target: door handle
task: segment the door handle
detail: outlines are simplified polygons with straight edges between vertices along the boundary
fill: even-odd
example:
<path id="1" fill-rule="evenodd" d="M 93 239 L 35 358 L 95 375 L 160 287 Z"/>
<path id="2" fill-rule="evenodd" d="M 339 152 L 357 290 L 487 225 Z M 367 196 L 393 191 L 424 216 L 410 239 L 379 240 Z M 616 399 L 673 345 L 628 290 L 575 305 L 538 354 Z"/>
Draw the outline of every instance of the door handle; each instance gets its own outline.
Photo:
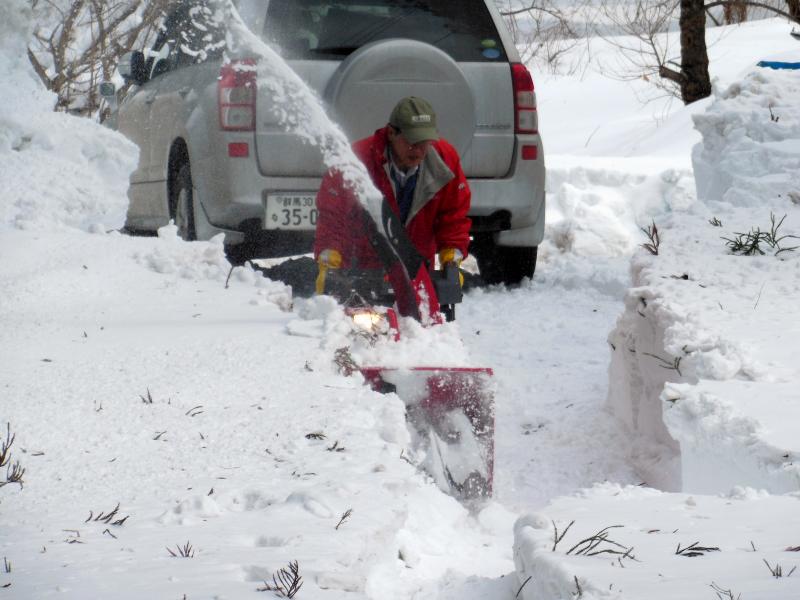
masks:
<path id="1" fill-rule="evenodd" d="M 154 102 L 156 95 L 155 93 L 148 94 L 145 98 L 144 102 L 147 104 L 151 104 Z"/>
<path id="2" fill-rule="evenodd" d="M 185 86 L 179 89 L 178 92 L 181 97 L 185 97 L 190 91 L 190 88 Z"/>

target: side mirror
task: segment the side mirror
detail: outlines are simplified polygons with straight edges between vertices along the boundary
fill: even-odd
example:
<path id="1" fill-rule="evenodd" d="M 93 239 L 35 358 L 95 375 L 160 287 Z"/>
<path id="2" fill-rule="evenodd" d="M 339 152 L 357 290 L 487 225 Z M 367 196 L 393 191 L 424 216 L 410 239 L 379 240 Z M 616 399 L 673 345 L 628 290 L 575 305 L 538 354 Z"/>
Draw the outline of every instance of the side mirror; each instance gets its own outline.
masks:
<path id="1" fill-rule="evenodd" d="M 124 54 L 121 58 L 118 64 L 118 70 L 125 81 L 136 85 L 140 85 L 147 81 L 147 75 L 144 54 L 140 51 L 134 51 Z"/>
<path id="2" fill-rule="evenodd" d="M 104 99 L 109 107 L 112 111 L 117 109 L 118 105 L 116 92 L 117 92 L 115 84 L 112 82 L 101 82 L 98 87 L 99 96 Z"/>
<path id="3" fill-rule="evenodd" d="M 114 82 L 101 82 L 98 88 L 99 95 L 108 101 L 110 101 L 116 97 L 116 88 Z"/>

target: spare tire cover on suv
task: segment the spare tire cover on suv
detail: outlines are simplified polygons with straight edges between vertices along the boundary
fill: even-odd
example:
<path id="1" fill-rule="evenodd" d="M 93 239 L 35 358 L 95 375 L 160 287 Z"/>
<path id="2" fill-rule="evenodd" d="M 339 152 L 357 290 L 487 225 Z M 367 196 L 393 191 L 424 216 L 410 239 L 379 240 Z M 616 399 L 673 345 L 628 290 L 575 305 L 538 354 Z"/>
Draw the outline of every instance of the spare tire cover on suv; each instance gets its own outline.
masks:
<path id="1" fill-rule="evenodd" d="M 418 96 L 430 101 L 436 112 L 439 133 L 463 155 L 470 146 L 475 130 L 475 104 L 469 85 L 457 63 L 446 53 L 426 43 L 407 39 L 388 39 L 367 44 L 344 60 L 330 81 L 325 91 L 325 98 L 331 108 L 333 119 L 339 123 L 351 141 L 366 137 L 387 123 L 391 111 L 397 101 L 406 96 Z"/>

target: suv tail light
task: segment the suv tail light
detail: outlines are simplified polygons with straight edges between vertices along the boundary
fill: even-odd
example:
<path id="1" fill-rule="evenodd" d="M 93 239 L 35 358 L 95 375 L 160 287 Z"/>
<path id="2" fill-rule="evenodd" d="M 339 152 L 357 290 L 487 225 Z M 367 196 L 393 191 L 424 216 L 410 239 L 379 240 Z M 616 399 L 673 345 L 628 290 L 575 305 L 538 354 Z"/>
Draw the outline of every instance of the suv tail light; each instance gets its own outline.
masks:
<path id="1" fill-rule="evenodd" d="M 219 120 L 221 128 L 228 131 L 253 131 L 255 127 L 256 95 L 257 90 L 256 81 L 256 59 L 243 59 L 224 64 L 221 68 L 218 83 L 218 98 Z"/>
<path id="2" fill-rule="evenodd" d="M 536 101 L 533 81 L 529 70 L 521 63 L 511 63 L 514 98 L 515 120 L 515 133 L 537 133 L 538 127 L 538 120 L 536 108 Z"/>

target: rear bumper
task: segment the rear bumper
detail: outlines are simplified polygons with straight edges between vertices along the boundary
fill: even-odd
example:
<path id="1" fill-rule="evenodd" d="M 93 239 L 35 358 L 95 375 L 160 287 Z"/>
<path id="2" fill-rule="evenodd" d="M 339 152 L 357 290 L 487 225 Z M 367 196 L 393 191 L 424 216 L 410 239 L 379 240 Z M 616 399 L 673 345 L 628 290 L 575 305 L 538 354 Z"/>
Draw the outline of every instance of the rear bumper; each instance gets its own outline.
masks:
<path id="1" fill-rule="evenodd" d="M 311 253 L 313 249 L 315 231 L 311 230 L 267 230 L 262 228 L 262 218 L 251 218 L 244 221 L 235 229 L 216 226 L 210 223 L 206 224 L 207 229 L 202 235 L 198 229 L 199 239 L 208 239 L 219 233 L 225 233 L 225 244 L 232 246 L 237 246 L 238 253 L 247 258 L 276 258 Z"/>
<path id="2" fill-rule="evenodd" d="M 310 252 L 313 244 L 314 230 L 295 231 L 263 230 L 263 221 L 265 214 L 264 196 L 268 192 L 317 192 L 321 183 L 321 177 L 266 177 L 258 173 L 252 159 L 233 159 L 224 157 L 226 168 L 220 169 L 220 163 L 210 159 L 192 172 L 208 230 L 198 233 L 201 239 L 207 239 L 216 233 L 225 232 L 227 244 L 249 244 L 264 257 L 278 257 Z M 512 170 L 505 177 L 489 179 L 468 179 L 472 196 L 470 215 L 474 221 L 473 233 L 493 234 L 497 244 L 512 246 L 538 246 L 544 236 L 545 174 L 544 155 L 539 135 L 518 136 Z M 537 160 L 521 160 L 521 146 L 537 144 Z"/>
<path id="3" fill-rule="evenodd" d="M 225 169 L 220 169 L 218 164 L 211 161 L 203 169 L 203 175 L 193 176 L 208 230 L 206 234 L 197 233 L 204 240 L 216 233 L 224 233 L 226 245 L 246 245 L 251 255 L 265 258 L 288 256 L 312 252 L 314 229 L 298 230 L 263 229 L 266 210 L 264 198 L 268 192 L 305 192 L 316 194 L 322 178 L 279 178 L 265 177 L 258 174 L 252 159 L 234 159 L 224 156 Z"/>
<path id="4" fill-rule="evenodd" d="M 543 240 L 545 219 L 544 217 L 545 207 L 543 202 L 541 208 L 541 215 L 533 225 L 527 227 L 515 229 L 511 229 L 498 232 L 495 236 L 495 240 L 496 244 L 502 246 L 531 247 L 538 246 Z"/>
<path id="5" fill-rule="evenodd" d="M 494 179 L 468 179 L 472 194 L 470 215 L 473 219 L 473 234 L 493 234 L 496 244 L 507 246 L 538 246 L 544 238 L 545 200 L 545 178 L 546 174 L 542 144 L 538 134 L 529 136 L 518 136 L 512 170 L 506 177 Z M 536 145 L 538 149 L 536 160 L 524 160 L 520 158 L 522 145 Z"/>

